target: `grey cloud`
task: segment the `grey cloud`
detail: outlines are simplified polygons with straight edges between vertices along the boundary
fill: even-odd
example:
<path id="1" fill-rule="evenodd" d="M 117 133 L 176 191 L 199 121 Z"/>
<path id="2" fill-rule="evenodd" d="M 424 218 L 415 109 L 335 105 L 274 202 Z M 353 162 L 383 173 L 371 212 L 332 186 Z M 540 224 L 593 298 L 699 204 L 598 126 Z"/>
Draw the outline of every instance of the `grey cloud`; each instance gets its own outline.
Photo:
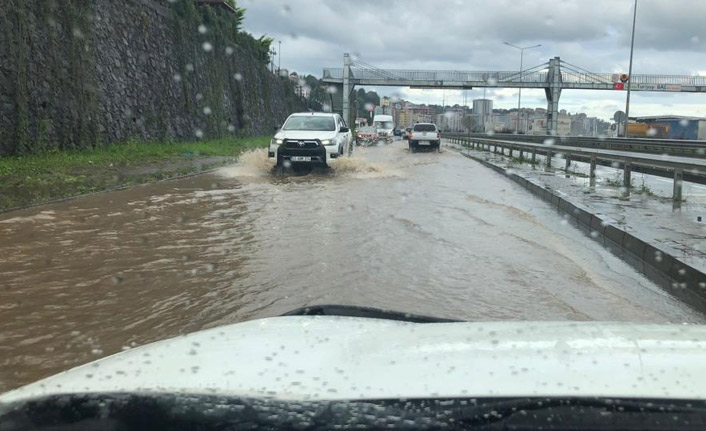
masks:
<path id="1" fill-rule="evenodd" d="M 541 48 L 525 52 L 525 67 L 543 63 L 555 56 L 594 72 L 627 72 L 633 1 L 629 0 L 497 0 L 491 1 L 469 0 L 239 0 L 247 10 L 245 28 L 257 36 L 267 34 L 283 41 L 283 67 L 320 76 L 323 67 L 341 67 L 343 52 L 357 53 L 362 60 L 380 67 L 467 70 L 516 70 L 519 66 L 519 52 L 503 45 L 503 41 L 521 45 L 541 43 Z M 691 0 L 639 0 L 636 38 L 635 73 L 691 74 L 706 70 L 702 55 L 706 49 L 706 28 L 701 22 L 706 15 L 706 2 Z M 620 95 L 610 94 L 598 97 L 620 98 Z"/>

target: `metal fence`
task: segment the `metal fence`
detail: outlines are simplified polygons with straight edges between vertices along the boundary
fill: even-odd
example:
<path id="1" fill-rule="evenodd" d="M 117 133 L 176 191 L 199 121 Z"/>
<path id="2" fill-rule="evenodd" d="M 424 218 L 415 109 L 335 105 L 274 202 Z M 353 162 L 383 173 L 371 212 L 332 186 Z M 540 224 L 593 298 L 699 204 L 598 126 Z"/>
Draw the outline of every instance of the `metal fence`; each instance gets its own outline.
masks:
<path id="1" fill-rule="evenodd" d="M 511 134 L 494 134 L 493 139 L 509 141 L 518 141 L 532 143 L 542 143 L 549 141 L 558 145 L 563 145 L 580 147 L 621 151 L 702 158 L 706 158 L 706 141 L 641 138 L 618 138 L 598 137 L 564 136 L 531 135 Z M 451 133 L 444 136 L 466 138 L 469 134 L 455 134 Z M 470 137 L 479 138 L 489 138 L 488 134 L 474 134 Z"/>
<path id="2" fill-rule="evenodd" d="M 533 164 L 537 163 L 537 156 L 543 156 L 547 167 L 551 167 L 553 158 L 560 155 L 565 161 L 565 170 L 568 172 L 572 160 L 590 163 L 589 174 L 591 184 L 595 185 L 595 170 L 597 164 L 623 169 L 623 184 L 626 195 L 630 193 L 631 175 L 632 170 L 653 175 L 674 179 L 673 192 L 673 200 L 677 206 L 682 202 L 682 181 L 687 181 L 706 184 L 706 159 L 653 154 L 647 154 L 628 151 L 620 151 L 564 145 L 542 144 L 475 137 L 446 136 L 453 142 L 475 149 L 491 151 L 512 157 L 514 152 L 519 152 L 519 160 L 525 160 L 524 152 L 531 156 L 526 160 Z"/>

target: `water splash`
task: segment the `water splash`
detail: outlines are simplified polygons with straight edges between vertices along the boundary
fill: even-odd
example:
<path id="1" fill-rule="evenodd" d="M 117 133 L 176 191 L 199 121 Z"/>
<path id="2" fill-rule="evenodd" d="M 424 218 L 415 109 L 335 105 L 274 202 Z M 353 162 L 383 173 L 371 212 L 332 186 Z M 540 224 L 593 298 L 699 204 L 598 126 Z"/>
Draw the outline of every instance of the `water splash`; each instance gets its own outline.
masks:
<path id="1" fill-rule="evenodd" d="M 260 177 L 269 175 L 275 165 L 275 158 L 268 158 L 267 148 L 259 148 L 246 151 L 239 156 L 238 161 L 235 165 L 224 167 L 218 170 L 217 173 L 222 176 L 231 178 L 238 177 Z"/>

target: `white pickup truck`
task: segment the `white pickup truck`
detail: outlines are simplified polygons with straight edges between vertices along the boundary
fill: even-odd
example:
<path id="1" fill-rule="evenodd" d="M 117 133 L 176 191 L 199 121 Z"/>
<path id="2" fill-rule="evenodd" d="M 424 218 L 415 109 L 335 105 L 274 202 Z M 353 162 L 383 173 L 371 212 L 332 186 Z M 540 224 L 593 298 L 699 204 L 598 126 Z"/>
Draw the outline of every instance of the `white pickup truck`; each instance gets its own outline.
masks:
<path id="1" fill-rule="evenodd" d="M 439 130 L 435 124 L 429 123 L 416 123 L 409 133 L 409 148 L 410 152 L 415 152 L 421 148 L 429 148 L 440 152 L 441 135 Z"/>

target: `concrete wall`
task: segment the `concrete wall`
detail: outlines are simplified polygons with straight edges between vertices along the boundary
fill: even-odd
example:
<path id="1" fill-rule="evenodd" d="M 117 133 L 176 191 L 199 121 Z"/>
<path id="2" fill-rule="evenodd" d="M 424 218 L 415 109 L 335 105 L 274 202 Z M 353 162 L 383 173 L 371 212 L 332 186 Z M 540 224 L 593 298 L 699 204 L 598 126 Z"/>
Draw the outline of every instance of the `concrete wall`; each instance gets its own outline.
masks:
<path id="1" fill-rule="evenodd" d="M 119 0 L 3 0 L 0 5 L 0 155 L 21 154 L 52 149 L 84 148 L 133 138 L 142 140 L 193 139 L 202 133 L 204 137 L 267 134 L 292 111 L 305 108 L 288 80 L 270 75 L 256 40 L 238 31 L 234 15 L 208 6 L 195 6 L 191 0 Z M 202 22 L 208 30 L 202 34 L 197 29 Z"/>

